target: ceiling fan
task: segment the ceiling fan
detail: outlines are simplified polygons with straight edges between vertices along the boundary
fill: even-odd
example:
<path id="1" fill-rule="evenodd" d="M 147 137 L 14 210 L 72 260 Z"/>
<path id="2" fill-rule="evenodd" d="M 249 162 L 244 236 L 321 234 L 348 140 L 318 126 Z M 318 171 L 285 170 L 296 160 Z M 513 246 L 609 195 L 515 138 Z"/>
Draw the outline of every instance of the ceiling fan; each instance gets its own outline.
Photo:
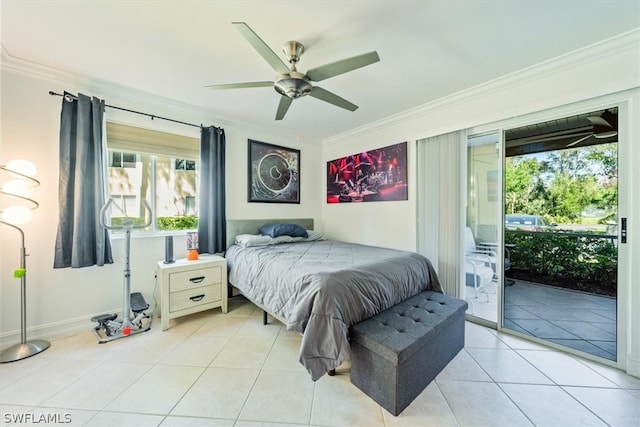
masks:
<path id="1" fill-rule="evenodd" d="M 304 50 L 303 45 L 296 41 L 289 41 L 283 44 L 283 51 L 290 65 L 286 65 L 260 37 L 244 22 L 234 22 L 232 23 L 255 49 L 271 66 L 278 74 L 274 81 L 266 81 L 211 85 L 204 86 L 210 89 L 225 89 L 263 87 L 273 86 L 277 92 L 281 95 L 275 119 L 282 120 L 294 99 L 307 95 L 354 112 L 358 106 L 318 86 L 312 86 L 311 82 L 318 82 L 380 61 L 378 54 L 374 51 L 338 61 L 308 70 L 306 74 L 297 71 L 296 66 Z"/>
<path id="2" fill-rule="evenodd" d="M 617 135 L 617 116 L 612 113 L 608 110 L 607 110 L 600 116 L 588 116 L 587 118 L 592 126 L 592 132 L 566 145 L 566 147 L 572 147 L 592 137 L 599 139 L 611 138 Z"/>

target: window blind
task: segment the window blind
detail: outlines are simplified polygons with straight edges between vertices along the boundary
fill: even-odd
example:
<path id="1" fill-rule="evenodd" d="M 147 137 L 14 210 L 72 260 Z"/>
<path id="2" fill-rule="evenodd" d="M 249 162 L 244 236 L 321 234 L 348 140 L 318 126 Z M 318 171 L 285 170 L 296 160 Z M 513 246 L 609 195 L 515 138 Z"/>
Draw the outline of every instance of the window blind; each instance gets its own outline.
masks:
<path id="1" fill-rule="evenodd" d="M 127 125 L 111 122 L 107 122 L 106 126 L 107 140 L 107 146 L 109 150 L 129 152 L 135 152 L 159 155 L 164 155 L 175 158 L 194 160 L 199 160 L 199 147 L 200 143 L 199 139 L 185 136 L 158 131 Z"/>
<path id="2" fill-rule="evenodd" d="M 436 269 L 444 291 L 449 296 L 460 297 L 463 272 L 461 264 L 462 239 L 461 234 L 461 225 L 464 219 L 464 207 L 461 183 L 461 157 L 466 135 L 466 131 L 459 131 L 418 141 L 418 177 L 420 188 L 418 192 L 418 251 L 430 259 Z"/>

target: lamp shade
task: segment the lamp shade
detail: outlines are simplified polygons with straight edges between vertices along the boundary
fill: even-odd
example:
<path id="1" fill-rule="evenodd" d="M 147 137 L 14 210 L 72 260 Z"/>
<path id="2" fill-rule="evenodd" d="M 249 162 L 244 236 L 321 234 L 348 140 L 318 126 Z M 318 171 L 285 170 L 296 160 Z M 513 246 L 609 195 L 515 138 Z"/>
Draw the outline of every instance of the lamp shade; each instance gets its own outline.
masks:
<path id="1" fill-rule="evenodd" d="M 2 174 L 2 178 L 9 178 L 9 180 L 3 182 L 0 188 L 0 217 L 4 222 L 15 225 L 20 225 L 29 222 L 33 217 L 33 210 L 38 207 L 38 203 L 31 198 L 34 187 L 40 184 L 34 177 L 36 173 L 36 168 L 34 164 L 26 160 L 11 160 L 5 165 L 0 166 Z"/>
<path id="2" fill-rule="evenodd" d="M 28 182 L 24 180 L 17 179 L 13 179 L 6 182 L 2 185 L 2 190 L 3 192 L 24 197 L 30 197 L 33 193 L 32 189 L 32 185 Z"/>
<path id="3" fill-rule="evenodd" d="M 23 206 L 10 206 L 2 211 L 1 217 L 3 221 L 5 221 L 11 224 L 18 225 L 25 224 L 30 221 L 33 217 L 33 211 L 27 207 Z"/>
<path id="4" fill-rule="evenodd" d="M 8 171 L 12 172 L 16 172 L 19 174 L 25 175 L 29 177 L 34 177 L 37 171 L 37 170 L 34 164 L 28 160 L 16 159 L 17 160 L 12 160 L 7 163 L 5 167 Z"/>

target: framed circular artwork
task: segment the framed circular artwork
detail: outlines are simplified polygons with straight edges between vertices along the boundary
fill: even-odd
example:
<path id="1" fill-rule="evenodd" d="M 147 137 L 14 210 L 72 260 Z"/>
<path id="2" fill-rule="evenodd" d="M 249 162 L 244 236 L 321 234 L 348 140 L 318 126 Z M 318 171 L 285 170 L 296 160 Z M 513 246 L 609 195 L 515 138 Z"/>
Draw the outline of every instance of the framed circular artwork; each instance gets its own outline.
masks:
<path id="1" fill-rule="evenodd" d="M 249 161 L 248 168 L 249 172 L 248 181 L 248 202 L 285 203 L 300 203 L 300 150 L 279 146 L 249 139 L 248 144 Z"/>

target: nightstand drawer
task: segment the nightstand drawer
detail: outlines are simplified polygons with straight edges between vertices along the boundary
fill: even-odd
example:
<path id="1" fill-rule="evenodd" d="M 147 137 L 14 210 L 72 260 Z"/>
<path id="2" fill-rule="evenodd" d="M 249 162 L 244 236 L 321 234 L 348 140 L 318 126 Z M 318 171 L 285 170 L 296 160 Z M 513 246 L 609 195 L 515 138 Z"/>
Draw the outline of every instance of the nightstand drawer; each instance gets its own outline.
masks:
<path id="1" fill-rule="evenodd" d="M 222 287 L 220 283 L 219 283 L 214 285 L 200 287 L 171 293 L 169 299 L 169 311 L 172 312 L 182 310 L 201 305 L 207 304 L 221 300 L 222 294 L 221 289 Z"/>
<path id="2" fill-rule="evenodd" d="M 163 332 L 170 327 L 170 320 L 219 307 L 223 313 L 227 313 L 228 309 L 227 292 L 227 266 L 225 258 L 212 254 L 200 254 L 198 260 L 177 259 L 174 263 L 167 264 L 162 261 L 158 262 L 156 275 L 158 279 L 159 299 L 159 314 L 161 318 Z"/>
<path id="3" fill-rule="evenodd" d="M 169 274 L 169 290 L 171 293 L 209 285 L 217 284 L 221 283 L 222 274 L 220 266 L 213 266 L 215 267 L 202 268 L 195 270 L 179 272 Z"/>

